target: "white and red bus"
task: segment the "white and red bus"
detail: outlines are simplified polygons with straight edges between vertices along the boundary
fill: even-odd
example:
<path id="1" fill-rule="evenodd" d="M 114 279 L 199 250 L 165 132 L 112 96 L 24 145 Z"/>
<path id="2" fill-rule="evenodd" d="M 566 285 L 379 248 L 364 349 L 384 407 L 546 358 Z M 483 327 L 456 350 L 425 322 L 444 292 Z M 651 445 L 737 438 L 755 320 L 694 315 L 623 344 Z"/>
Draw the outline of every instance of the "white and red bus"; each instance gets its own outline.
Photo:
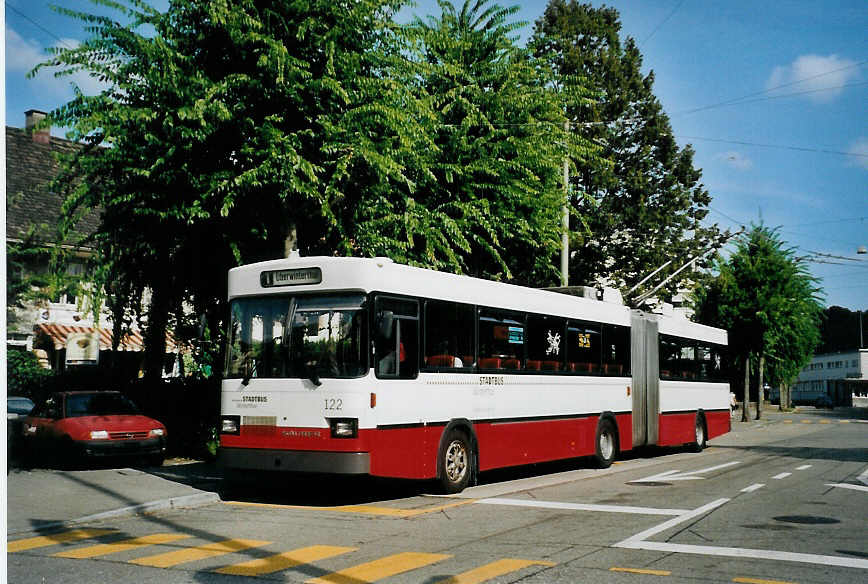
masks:
<path id="1" fill-rule="evenodd" d="M 409 479 L 437 479 L 444 492 L 457 492 L 473 482 L 479 471 L 591 455 L 602 468 L 610 465 L 618 452 L 645 445 L 692 445 L 697 449 L 730 429 L 730 393 L 723 365 L 727 332 L 677 318 L 645 313 L 616 303 L 400 265 L 383 258 L 295 257 L 238 267 L 229 272 L 230 327 L 222 399 L 219 463 L 231 473 L 255 470 L 364 474 Z"/>

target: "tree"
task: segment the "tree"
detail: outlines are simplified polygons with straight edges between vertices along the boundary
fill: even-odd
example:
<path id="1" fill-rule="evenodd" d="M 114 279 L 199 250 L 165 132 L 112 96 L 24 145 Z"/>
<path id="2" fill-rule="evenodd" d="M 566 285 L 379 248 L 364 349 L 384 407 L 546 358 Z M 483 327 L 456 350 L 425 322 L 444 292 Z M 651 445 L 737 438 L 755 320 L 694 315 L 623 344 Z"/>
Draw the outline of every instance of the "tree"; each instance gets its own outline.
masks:
<path id="1" fill-rule="evenodd" d="M 737 241 L 735 250 L 727 260 L 717 260 L 717 277 L 696 290 L 696 317 L 700 322 L 728 329 L 731 355 L 744 364 L 745 380 L 742 421 L 747 421 L 747 406 L 749 402 L 749 371 L 751 359 L 755 359 L 758 381 L 758 403 L 756 417 L 760 420 L 764 377 L 768 367 L 770 381 L 779 384 L 790 384 L 811 357 L 819 339 L 819 319 L 822 309 L 815 280 L 809 274 L 802 260 L 797 258 L 792 249 L 785 248 L 775 229 L 754 225 L 748 233 Z"/>
<path id="2" fill-rule="evenodd" d="M 612 8 L 598 8 L 571 0 L 550 0 L 544 14 L 536 23 L 530 44 L 536 55 L 547 60 L 554 69 L 565 75 L 577 75 L 587 79 L 590 89 L 600 94 L 599 101 L 571 104 L 568 114 L 584 137 L 603 145 L 602 156 L 612 161 L 611 167 L 593 166 L 576 160 L 578 171 L 572 179 L 574 187 L 589 196 L 580 209 L 587 221 L 587 230 L 581 233 L 581 247 L 570 264 L 571 281 L 613 285 L 627 291 L 655 268 L 672 259 L 670 272 L 710 249 L 720 246 L 726 237 L 716 225 L 706 226 L 701 223 L 707 217 L 710 195 L 701 183 L 701 172 L 693 167 L 693 151 L 690 146 L 678 148 L 668 118 L 653 92 L 654 74 L 641 75 L 642 56 L 634 40 L 629 36 L 622 45 L 618 12 Z M 664 292 L 675 293 L 691 275 L 686 272 L 666 285 Z"/>
<path id="3" fill-rule="evenodd" d="M 417 179 L 414 197 L 426 217 L 441 217 L 451 228 L 441 235 L 455 240 L 457 249 L 443 261 L 436 259 L 436 250 L 443 245 L 419 230 L 411 233 L 413 259 L 455 271 L 498 279 L 502 277 L 536 285 L 557 281 L 556 255 L 560 247 L 560 209 L 564 199 L 561 172 L 563 158 L 569 155 L 590 165 L 599 164 L 593 145 L 564 131 L 563 96 L 552 89 L 550 73 L 524 49 L 517 46 L 512 35 L 523 23 L 508 21 L 519 7 L 504 8 L 484 0 L 466 0 L 460 9 L 440 0 L 441 16 L 413 22 L 414 44 L 420 68 L 418 83 L 413 83 L 422 99 L 430 104 L 431 119 L 426 121 L 433 141 Z M 424 217 L 416 224 L 425 227 Z"/>
<path id="4" fill-rule="evenodd" d="M 415 122 L 399 105 L 394 82 L 383 72 L 401 51 L 389 48 L 391 15 L 399 3 L 387 0 L 364 0 L 347 4 L 321 0 L 299 3 L 278 2 L 178 0 L 163 14 L 139 0 L 124 3 L 100 0 L 117 12 L 117 19 L 57 9 L 88 24 L 93 36 L 75 49 L 55 49 L 43 67 L 55 68 L 60 77 L 82 69 L 104 81 L 108 87 L 95 97 L 77 92 L 73 100 L 49 114 L 51 123 L 72 128 L 70 137 L 86 147 L 65 159 L 57 184 L 66 194 L 67 229 L 87 209 L 101 208 L 101 223 L 90 244 L 98 250 L 97 287 L 114 314 L 116 331 L 136 318 L 145 326 L 147 376 L 156 377 L 162 364 L 166 329 L 173 325 L 181 332 L 198 328 L 183 308 L 191 305 L 194 314 L 206 314 L 210 331 L 220 330 L 227 270 L 237 264 L 283 256 L 288 248 L 297 247 L 308 254 L 352 251 L 342 221 L 358 208 L 359 183 L 386 192 L 388 184 L 409 184 L 400 155 L 415 143 L 400 138 L 414 132 Z"/>

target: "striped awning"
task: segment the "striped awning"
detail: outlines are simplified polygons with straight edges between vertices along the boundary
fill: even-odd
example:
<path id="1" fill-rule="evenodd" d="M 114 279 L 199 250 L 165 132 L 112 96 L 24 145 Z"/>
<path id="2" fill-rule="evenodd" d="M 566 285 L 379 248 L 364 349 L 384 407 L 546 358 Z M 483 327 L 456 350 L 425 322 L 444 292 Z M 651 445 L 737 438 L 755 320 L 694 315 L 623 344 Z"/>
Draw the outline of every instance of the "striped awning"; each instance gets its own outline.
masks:
<path id="1" fill-rule="evenodd" d="M 55 324 L 39 324 L 34 327 L 35 333 L 47 336 L 53 344 L 56 350 L 65 349 L 68 335 L 75 333 L 97 334 L 99 340 L 100 350 L 112 350 L 113 333 L 111 329 Z M 118 347 L 118 351 L 142 351 L 144 347 L 144 342 L 140 331 L 132 331 L 122 338 Z M 167 334 L 166 345 L 166 352 L 175 352 L 177 347 L 172 336 Z"/>

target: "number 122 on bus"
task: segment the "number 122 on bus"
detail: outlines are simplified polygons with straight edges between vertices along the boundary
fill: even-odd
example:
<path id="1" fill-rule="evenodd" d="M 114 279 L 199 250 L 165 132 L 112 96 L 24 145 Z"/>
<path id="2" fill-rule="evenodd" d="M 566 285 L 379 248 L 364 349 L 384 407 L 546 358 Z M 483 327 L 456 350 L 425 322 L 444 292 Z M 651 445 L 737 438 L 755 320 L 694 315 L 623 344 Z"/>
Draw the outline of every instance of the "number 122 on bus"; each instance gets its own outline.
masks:
<path id="1" fill-rule="evenodd" d="M 598 467 L 608 467 L 620 452 L 647 445 L 689 445 L 701 451 L 707 440 L 730 431 L 730 400 L 725 361 L 727 332 L 694 323 L 682 316 L 651 314 L 577 294 L 576 289 L 540 290 L 406 266 L 382 258 L 294 257 L 237 267 L 229 272 L 230 319 L 225 374 L 222 384 L 219 462 L 231 477 L 255 471 L 360 474 L 387 477 L 436 480 L 441 491 L 455 494 L 474 482 L 479 471 L 563 459 L 591 456 Z"/>

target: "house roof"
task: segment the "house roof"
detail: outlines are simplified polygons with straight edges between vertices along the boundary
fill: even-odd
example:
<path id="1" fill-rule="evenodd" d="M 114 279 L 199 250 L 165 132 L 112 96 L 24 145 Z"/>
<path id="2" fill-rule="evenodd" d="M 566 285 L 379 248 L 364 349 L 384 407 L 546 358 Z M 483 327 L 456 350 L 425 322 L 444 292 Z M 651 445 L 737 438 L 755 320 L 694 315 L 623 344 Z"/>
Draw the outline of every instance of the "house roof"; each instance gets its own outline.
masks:
<path id="1" fill-rule="evenodd" d="M 73 151 L 81 146 L 69 140 L 53 137 L 45 144 L 34 141 L 27 130 L 6 126 L 6 236 L 8 241 L 25 240 L 31 228 L 37 227 L 36 241 L 44 243 L 60 243 L 74 245 L 97 230 L 99 223 L 99 212 L 91 211 L 79 220 L 65 241 L 60 242 L 57 230 L 61 216 L 63 197 L 49 189 L 50 180 L 57 174 L 58 166 L 55 154 Z"/>

